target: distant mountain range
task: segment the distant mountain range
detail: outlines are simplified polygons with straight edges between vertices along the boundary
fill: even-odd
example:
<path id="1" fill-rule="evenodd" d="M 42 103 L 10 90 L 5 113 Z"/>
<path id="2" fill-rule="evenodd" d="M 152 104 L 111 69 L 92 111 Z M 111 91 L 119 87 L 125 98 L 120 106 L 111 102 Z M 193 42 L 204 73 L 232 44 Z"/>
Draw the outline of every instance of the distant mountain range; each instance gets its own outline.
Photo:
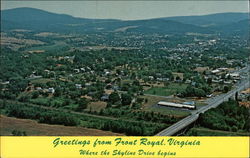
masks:
<path id="1" fill-rule="evenodd" d="M 241 20 L 245 20 L 250 18 L 249 17 L 248 13 L 216 13 L 218 14 L 214 14 L 199 16 L 182 16 L 174 17 L 162 18 L 164 19 L 178 21 L 184 23 L 191 24 L 199 26 L 207 27 L 212 26 L 225 25 L 241 21 Z"/>
<path id="2" fill-rule="evenodd" d="M 185 33 L 189 32 L 202 33 L 213 33 L 236 34 L 245 35 L 249 30 L 249 17 L 248 13 L 225 13 L 215 14 L 200 16 L 184 16 L 174 17 L 160 18 L 144 20 L 129 20 L 129 21 L 109 19 L 98 19 L 76 18 L 69 15 L 63 14 L 57 14 L 45 11 L 39 9 L 29 8 L 14 8 L 16 9 L 2 10 L 1 13 L 1 30 L 5 31 L 13 29 L 25 29 L 37 31 L 62 32 L 76 33 L 95 32 L 128 32 L 151 33 L 164 33 L 168 34 L 173 33 Z"/>

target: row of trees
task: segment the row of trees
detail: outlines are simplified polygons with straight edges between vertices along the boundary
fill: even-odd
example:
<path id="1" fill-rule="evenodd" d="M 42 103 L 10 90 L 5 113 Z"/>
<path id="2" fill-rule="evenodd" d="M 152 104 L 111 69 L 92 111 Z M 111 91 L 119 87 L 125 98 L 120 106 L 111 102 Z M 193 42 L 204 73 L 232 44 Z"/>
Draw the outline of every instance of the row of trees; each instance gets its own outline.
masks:
<path id="1" fill-rule="evenodd" d="M 50 124 L 57 124 L 69 126 L 78 126 L 80 125 L 88 128 L 92 128 L 110 131 L 121 133 L 128 135 L 153 135 L 161 130 L 167 126 L 166 124 L 156 123 L 150 123 L 144 120 L 138 121 L 131 119 L 130 120 L 122 119 L 116 120 L 104 118 L 102 119 L 90 116 L 80 115 L 82 114 L 66 113 L 60 111 L 31 106 L 27 105 L 19 104 L 7 104 L 6 101 L 0 101 L 0 108 L 3 113 L 11 117 L 30 119 L 37 120 L 38 122 Z"/>
<path id="2" fill-rule="evenodd" d="M 132 100 L 132 95 L 127 93 L 122 93 L 120 98 L 120 95 L 117 93 L 119 92 L 114 92 L 109 95 L 109 99 L 108 100 L 109 104 L 116 104 L 120 105 L 120 104 L 124 106 L 125 105 L 130 105 Z"/>
<path id="3" fill-rule="evenodd" d="M 7 115 L 11 117 L 23 118 L 27 119 L 31 119 L 38 120 L 38 122 L 52 124 L 59 124 L 69 126 L 74 126 L 79 124 L 79 122 L 76 117 L 72 116 L 73 115 L 63 113 L 56 111 L 50 111 L 39 108 L 31 107 L 26 107 L 22 105 L 10 105 L 8 106 L 7 107 Z"/>
<path id="4" fill-rule="evenodd" d="M 211 85 L 210 87 L 205 80 L 205 79 L 200 76 L 195 76 L 192 83 L 189 85 L 187 87 L 184 91 L 180 92 L 179 96 L 180 95 L 182 97 L 205 97 L 206 95 L 211 93 L 212 91 Z"/>
<path id="5" fill-rule="evenodd" d="M 177 122 L 177 121 L 182 118 L 177 118 L 173 116 L 166 115 L 156 112 L 143 111 L 135 110 L 131 109 L 127 107 L 122 107 L 118 108 L 107 108 L 100 111 L 99 115 L 109 116 L 123 118 L 135 120 L 141 121 L 142 120 L 151 122 L 155 122 L 162 123 L 171 124 Z"/>
<path id="6" fill-rule="evenodd" d="M 201 115 L 198 121 L 198 122 L 201 126 L 206 127 L 212 129 L 223 130 L 228 131 L 232 131 L 236 132 L 240 130 L 250 132 L 250 123 L 249 125 L 250 119 L 249 111 L 250 110 L 245 107 L 237 105 L 239 104 L 235 101 L 229 101 L 223 103 L 216 108 L 210 110 Z"/>

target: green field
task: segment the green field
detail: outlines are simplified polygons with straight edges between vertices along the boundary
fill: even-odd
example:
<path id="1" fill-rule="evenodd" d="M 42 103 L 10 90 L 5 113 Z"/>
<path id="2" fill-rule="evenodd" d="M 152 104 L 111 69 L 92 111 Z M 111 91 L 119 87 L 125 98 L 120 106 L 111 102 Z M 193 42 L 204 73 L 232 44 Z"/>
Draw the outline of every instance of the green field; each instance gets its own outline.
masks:
<path id="1" fill-rule="evenodd" d="M 160 101 L 170 101 L 169 99 L 157 96 L 142 96 L 139 98 L 147 99 L 147 102 L 142 105 L 144 111 L 149 111 L 158 112 L 162 114 L 175 116 L 176 117 L 184 117 L 189 115 L 190 113 L 189 111 L 175 110 L 174 110 L 167 108 L 161 108 L 153 106 L 151 105 L 154 105 L 158 103 Z"/>
<path id="2" fill-rule="evenodd" d="M 64 98 L 60 97 L 45 97 L 47 98 L 43 97 L 39 97 L 35 99 L 30 99 L 30 103 L 41 105 L 48 106 L 57 107 L 61 107 L 65 106 L 63 104 L 65 100 Z M 69 106 L 68 104 L 67 106 Z"/>
<path id="3" fill-rule="evenodd" d="M 153 87 L 149 89 L 146 92 L 145 90 L 145 94 L 157 95 L 162 96 L 167 96 L 176 94 L 178 92 L 185 90 L 187 86 L 187 84 L 171 83 L 171 84 L 165 87 Z"/>
<path id="4" fill-rule="evenodd" d="M 29 48 L 25 51 L 43 50 L 46 51 L 55 50 L 59 50 L 63 48 L 67 48 L 69 46 L 64 42 L 60 42 L 62 41 L 58 42 L 53 43 L 55 44 L 50 45 L 38 46 Z"/>
<path id="5" fill-rule="evenodd" d="M 42 105 L 48 105 L 49 103 L 49 98 L 46 98 L 41 97 L 34 99 L 30 99 L 30 103 Z"/>

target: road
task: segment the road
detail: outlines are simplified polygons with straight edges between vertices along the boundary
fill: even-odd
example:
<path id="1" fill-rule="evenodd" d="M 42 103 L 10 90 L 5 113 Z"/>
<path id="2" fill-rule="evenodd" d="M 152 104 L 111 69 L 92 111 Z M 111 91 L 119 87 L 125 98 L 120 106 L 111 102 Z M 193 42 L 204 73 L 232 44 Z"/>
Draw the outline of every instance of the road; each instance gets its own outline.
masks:
<path id="1" fill-rule="evenodd" d="M 208 99 L 208 105 L 202 107 L 198 109 L 191 112 L 191 115 L 181 120 L 167 128 L 155 135 L 158 136 L 170 136 L 175 134 L 186 127 L 191 124 L 199 118 L 199 114 L 203 113 L 208 110 L 216 107 L 222 103 L 227 100 L 231 97 L 235 95 L 235 93 L 243 90 L 250 87 L 249 79 L 245 79 L 247 80 L 240 81 L 240 83 L 236 84 L 234 88 L 230 91 L 228 93 L 222 94 L 212 98 Z M 248 67 L 242 70 L 239 71 L 244 72 L 249 72 L 249 67 L 250 69 L 249 65 Z"/>
<path id="2" fill-rule="evenodd" d="M 235 93 L 243 90 L 249 87 L 249 82 L 248 80 L 244 80 L 243 82 L 232 90 L 225 94 L 220 95 L 216 97 L 211 100 L 209 100 L 209 104 L 208 105 L 201 108 L 191 113 L 203 113 L 208 110 L 212 108 L 216 107 L 223 102 L 227 100 L 231 97 L 235 95 Z"/>

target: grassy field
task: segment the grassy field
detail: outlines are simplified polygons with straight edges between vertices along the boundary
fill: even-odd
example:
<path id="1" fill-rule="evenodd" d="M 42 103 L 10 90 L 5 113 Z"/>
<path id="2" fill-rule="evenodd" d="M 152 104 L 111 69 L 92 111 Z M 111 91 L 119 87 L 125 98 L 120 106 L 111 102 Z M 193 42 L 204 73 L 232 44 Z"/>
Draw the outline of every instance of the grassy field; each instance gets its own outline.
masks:
<path id="1" fill-rule="evenodd" d="M 39 97 L 35 99 L 30 99 L 30 103 L 41 105 L 49 106 L 47 105 L 54 106 L 58 106 L 63 104 L 65 100 L 64 98 L 60 97 L 45 97 L 47 98 L 43 97 Z"/>
<path id="2" fill-rule="evenodd" d="M 29 48 L 25 51 L 43 50 L 46 51 L 55 50 L 59 50 L 63 48 L 66 48 L 68 46 L 65 42 L 59 41 L 61 42 L 57 42 L 54 44 L 50 45 L 38 46 Z"/>
<path id="3" fill-rule="evenodd" d="M 151 107 L 151 106 L 156 104 L 160 101 L 169 101 L 167 100 L 169 99 L 158 96 L 141 96 L 138 98 L 145 98 L 143 99 L 148 101 L 144 103 L 143 102 L 142 108 L 145 109 L 143 108 L 147 108 Z"/>
<path id="4" fill-rule="evenodd" d="M 181 110 L 174 110 L 167 108 L 158 108 L 152 105 L 156 105 L 159 101 L 170 101 L 170 99 L 157 96 L 142 96 L 141 98 L 147 99 L 147 102 L 144 103 L 142 107 L 142 110 L 146 111 L 150 111 L 159 112 L 163 114 L 172 115 L 176 117 L 184 117 L 190 114 L 190 112 Z"/>
<path id="5" fill-rule="evenodd" d="M 49 98 L 40 97 L 35 99 L 30 99 L 30 102 L 34 104 L 45 105 L 47 105 L 49 101 Z"/>
<path id="6" fill-rule="evenodd" d="M 183 91 L 185 88 L 186 90 L 187 84 L 172 83 L 167 86 L 165 87 L 153 87 L 145 91 L 145 94 L 157 95 L 162 96 L 169 96 L 177 93 L 178 92 Z"/>
<path id="7" fill-rule="evenodd" d="M 240 132 L 234 132 L 226 131 L 218 130 L 214 130 L 206 128 L 200 127 L 199 128 L 195 127 L 195 128 L 190 129 L 187 134 L 187 135 L 194 136 L 249 136 L 250 134 L 250 133 Z"/>
<path id="8" fill-rule="evenodd" d="M 19 119 L 11 117 L 8 117 L 1 115 L 0 120 L 1 121 L 0 128 L 0 135 L 2 135 L 7 136 L 12 135 L 12 130 L 25 131 L 28 136 L 56 136 L 54 135 L 63 136 L 116 136 L 121 135 L 123 134 L 114 133 L 109 131 L 105 131 L 94 129 L 89 128 L 77 127 L 58 125 L 52 125 L 37 123 L 37 122 L 33 120 L 23 119 Z"/>
<path id="9" fill-rule="evenodd" d="M 98 101 L 96 102 L 92 102 L 88 105 L 87 110 L 90 111 L 97 111 L 98 112 L 102 109 L 106 108 L 107 104 L 107 103 L 102 101 Z"/>

